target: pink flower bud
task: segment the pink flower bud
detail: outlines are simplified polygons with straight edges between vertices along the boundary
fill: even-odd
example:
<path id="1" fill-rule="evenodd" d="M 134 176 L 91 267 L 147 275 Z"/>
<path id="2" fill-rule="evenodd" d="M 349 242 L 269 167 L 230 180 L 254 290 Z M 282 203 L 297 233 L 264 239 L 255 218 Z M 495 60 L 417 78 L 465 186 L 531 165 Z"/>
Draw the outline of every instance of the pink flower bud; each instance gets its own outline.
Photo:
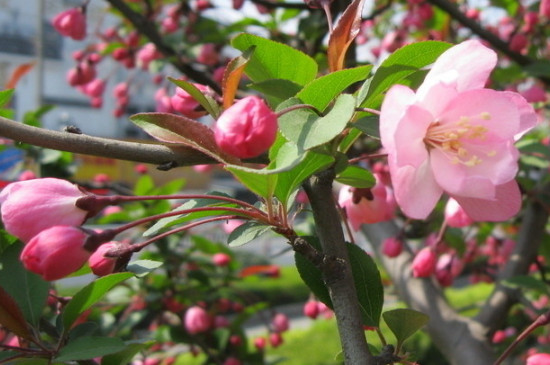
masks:
<path id="1" fill-rule="evenodd" d="M 83 246 L 89 235 L 79 228 L 68 226 L 55 226 L 42 231 L 32 238 L 26 245 L 21 253 L 20 258 L 26 269 L 40 275 L 46 280 L 50 281 L 60 279 L 79 269 L 86 261 L 90 257 L 90 252 L 86 251 Z"/>
<path id="2" fill-rule="evenodd" d="M 171 99 L 172 106 L 175 111 L 180 113 L 187 117 L 192 119 L 197 118 L 206 114 L 204 110 L 200 109 L 200 103 L 186 91 L 180 88 L 176 88 L 176 93 Z M 207 86 L 194 83 L 196 84 L 192 84 L 199 89 L 203 94 L 212 95 L 214 94 L 212 90 Z"/>
<path id="3" fill-rule="evenodd" d="M 227 255 L 229 254 L 221 253 L 217 253 L 213 255 L 212 260 L 214 264 L 215 265 L 219 267 L 224 267 L 228 265 L 231 261 L 231 256 Z"/>
<path id="4" fill-rule="evenodd" d="M 81 8 L 73 8 L 68 10 L 67 10 L 60 13 L 54 18 L 52 23 L 54 28 L 61 34 L 64 36 L 67 36 L 75 40 L 81 40 L 85 38 L 86 34 L 86 18 Z"/>
<path id="5" fill-rule="evenodd" d="M 540 16 L 547 17 L 545 18 L 550 18 L 550 0 L 541 0 L 539 7 L 539 12 Z"/>
<path id="6" fill-rule="evenodd" d="M 50 178 L 41 178 L 12 183 L 5 187 L 0 194 L 0 199 L 2 220 L 7 231 L 11 234 L 26 242 L 43 230 L 56 225 L 65 225 L 76 226 L 82 224 L 86 219 L 88 212 L 77 207 L 76 203 L 78 199 L 89 195 L 83 192 L 75 185 L 65 180 Z"/>
<path id="7" fill-rule="evenodd" d="M 219 54 L 216 48 L 216 45 L 212 43 L 207 43 L 202 46 L 198 56 L 197 57 L 197 61 L 202 64 L 209 66 L 213 66 L 217 64 L 219 61 Z"/>
<path id="8" fill-rule="evenodd" d="M 444 213 L 446 222 L 448 226 L 458 228 L 465 227 L 470 225 L 474 222 L 467 214 L 454 198 L 449 198 L 449 199 L 445 207 L 445 211 Z"/>
<path id="9" fill-rule="evenodd" d="M 274 333 L 271 333 L 269 336 L 269 341 L 272 347 L 275 348 L 279 346 L 283 343 L 283 338 L 280 333 L 276 333 L 278 332 Z"/>
<path id="10" fill-rule="evenodd" d="M 147 165 L 143 164 L 138 164 L 134 166 L 134 171 L 139 174 L 146 174 L 148 173 L 148 169 Z"/>
<path id="11" fill-rule="evenodd" d="M 433 274 L 436 265 L 437 259 L 436 255 L 433 249 L 429 247 L 425 247 L 418 252 L 415 257 L 412 263 L 413 276 L 418 278 L 419 277 L 428 277 Z"/>
<path id="12" fill-rule="evenodd" d="M 538 353 L 540 354 L 535 354 L 528 357 L 526 363 L 526 365 L 549 365 L 550 363 L 550 354 L 544 353 Z"/>
<path id="13" fill-rule="evenodd" d="M 275 113 L 269 109 L 263 100 L 256 96 L 249 96 L 240 100 L 223 112 L 216 122 L 215 129 L 215 138 L 218 145 L 224 152 L 228 153 L 240 158 L 248 158 L 255 157 L 263 153 L 269 149 L 275 140 L 277 129 L 277 117 Z"/>
<path id="14" fill-rule="evenodd" d="M 263 337 L 257 337 L 259 338 L 255 338 L 253 342 L 255 347 L 260 351 L 264 349 L 266 345 L 266 339 Z"/>
<path id="15" fill-rule="evenodd" d="M 211 326 L 211 319 L 207 312 L 202 308 L 198 306 L 193 306 L 188 309 L 185 314 L 184 320 L 184 324 L 187 331 L 191 334 L 196 334 L 204 332 L 209 330 Z"/>
<path id="16" fill-rule="evenodd" d="M 145 70 L 149 67 L 150 62 L 161 57 L 161 53 L 157 51 L 156 46 L 152 43 L 147 43 L 137 52 L 136 57 L 137 61 L 141 68 Z"/>
<path id="17" fill-rule="evenodd" d="M 37 178 L 36 174 L 33 171 L 29 170 L 25 170 L 19 175 L 18 179 L 19 181 L 23 181 L 35 179 Z"/>
<path id="18" fill-rule="evenodd" d="M 398 256 L 401 254 L 403 247 L 403 242 L 399 239 L 395 237 L 390 237 L 386 239 L 385 239 L 382 244 L 382 253 L 388 257 L 393 258 Z"/>
<path id="19" fill-rule="evenodd" d="M 233 346 L 238 347 L 242 345 L 243 343 L 242 337 L 238 335 L 231 335 L 229 339 L 229 343 Z"/>
<path id="20" fill-rule="evenodd" d="M 101 79 L 95 79 L 85 85 L 84 86 L 84 90 L 85 94 L 91 97 L 98 97 L 102 95 L 105 89 L 106 84 L 105 80 Z"/>
<path id="21" fill-rule="evenodd" d="M 218 315 L 214 317 L 214 327 L 217 328 L 222 328 L 229 327 L 230 323 L 228 319 L 226 317 Z"/>
<path id="22" fill-rule="evenodd" d="M 523 34 L 522 33 L 518 33 L 513 35 L 510 41 L 509 46 L 512 51 L 520 53 L 524 53 L 526 50 L 527 45 L 528 47 L 528 41 L 527 37 Z"/>
<path id="23" fill-rule="evenodd" d="M 303 310 L 304 315 L 313 319 L 316 319 L 319 314 L 319 307 L 317 301 L 311 300 L 310 300 L 305 303 Z"/>
<path id="24" fill-rule="evenodd" d="M 70 69 L 67 73 L 67 80 L 70 86 L 77 86 L 84 85 L 92 81 L 96 76 L 96 71 L 95 66 L 85 61 L 80 63 L 77 67 Z"/>
<path id="25" fill-rule="evenodd" d="M 271 324 L 275 332 L 279 332 L 278 333 L 287 331 L 288 330 L 290 325 L 288 317 L 285 314 L 281 313 L 277 313 L 273 318 L 271 322 Z"/>
<path id="26" fill-rule="evenodd" d="M 106 257 L 105 254 L 109 252 L 116 252 L 116 250 L 121 250 L 130 246 L 126 243 L 113 241 L 102 244 L 99 246 L 95 252 L 91 255 L 88 261 L 91 269 L 94 274 L 98 276 L 104 276 L 113 273 L 116 266 L 117 261 L 118 257 Z"/>

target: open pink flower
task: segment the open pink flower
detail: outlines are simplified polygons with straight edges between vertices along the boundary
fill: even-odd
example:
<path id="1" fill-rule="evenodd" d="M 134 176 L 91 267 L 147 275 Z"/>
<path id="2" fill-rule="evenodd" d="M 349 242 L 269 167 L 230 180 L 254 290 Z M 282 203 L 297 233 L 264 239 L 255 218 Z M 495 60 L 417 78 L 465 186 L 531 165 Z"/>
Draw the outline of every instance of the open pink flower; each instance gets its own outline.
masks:
<path id="1" fill-rule="evenodd" d="M 516 139 L 536 124 L 537 118 L 532 107 L 517 93 L 490 90 L 483 87 L 497 61 L 496 53 L 475 40 L 469 40 L 449 49 L 438 58 L 422 84 L 416 92 L 405 86 L 395 85 L 387 93 L 381 109 L 380 126 L 382 144 L 388 153 L 388 160 L 396 199 L 403 212 L 411 218 L 424 219 L 430 214 L 443 192 L 454 198 L 472 219 L 484 221 L 499 221 L 508 219 L 519 211 L 521 204 L 521 195 L 517 184 L 514 179 L 518 169 L 518 151 L 514 145 Z"/>
<path id="2" fill-rule="evenodd" d="M 546 353 L 540 353 L 529 356 L 527 359 L 526 365 L 550 365 L 550 354 Z"/>

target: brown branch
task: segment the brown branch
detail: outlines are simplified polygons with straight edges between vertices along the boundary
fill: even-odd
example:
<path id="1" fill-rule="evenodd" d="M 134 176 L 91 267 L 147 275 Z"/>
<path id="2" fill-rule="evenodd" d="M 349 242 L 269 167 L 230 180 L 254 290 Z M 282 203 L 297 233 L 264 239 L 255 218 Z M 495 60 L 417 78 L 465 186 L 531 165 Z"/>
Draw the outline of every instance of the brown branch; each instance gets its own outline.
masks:
<path id="1" fill-rule="evenodd" d="M 371 365 L 376 364 L 376 360 L 369 351 L 365 337 L 359 304 L 351 270 L 350 262 L 338 213 L 332 190 L 334 173 L 331 169 L 310 178 L 309 182 L 304 186 L 311 205 L 315 222 L 315 227 L 324 255 L 333 258 L 333 265 L 330 270 L 324 270 L 323 275 L 324 282 L 328 288 L 337 322 L 340 339 L 346 364 L 362 364 Z"/>
<path id="2" fill-rule="evenodd" d="M 519 301 L 520 289 L 516 289 L 503 285 L 502 281 L 518 275 L 523 275 L 527 273 L 531 264 L 535 261 L 540 244 L 545 231 L 545 227 L 549 217 L 548 211 L 535 199 L 529 201 L 523 215 L 523 219 L 514 250 L 506 264 L 497 275 L 497 283 L 493 291 L 476 318 L 482 324 L 488 327 L 489 334 L 500 328 L 507 314 L 512 306 Z M 550 185 L 546 185 L 542 192 L 550 193 Z"/>
<path id="3" fill-rule="evenodd" d="M 426 329 L 434 343 L 453 365 L 465 364 L 474 365 L 483 365 L 490 364 L 494 361 L 495 357 L 485 335 L 487 331 L 485 327 L 476 321 L 458 314 L 449 304 L 446 300 L 439 285 L 432 279 L 413 278 L 411 264 L 414 257 L 411 251 L 405 250 L 396 258 L 389 258 L 382 254 L 381 250 L 382 242 L 389 237 L 395 237 L 401 232 L 394 221 L 380 223 L 362 226 L 362 230 L 375 250 L 375 254 L 386 270 L 397 290 L 399 297 L 406 302 L 409 307 L 426 314 L 430 317 Z"/>
<path id="4" fill-rule="evenodd" d="M 213 163 L 212 159 L 198 151 L 184 146 L 169 146 L 165 144 L 132 142 L 89 136 L 88 135 L 54 131 L 30 126 L 4 118 L 0 116 L 0 136 L 19 142 L 26 143 L 41 147 L 77 153 L 152 164 L 163 166 L 169 164 L 173 167 Z"/>
<path id="5" fill-rule="evenodd" d="M 178 70 L 196 82 L 210 86 L 217 92 L 221 94 L 220 86 L 206 74 L 185 63 L 174 49 L 165 42 L 159 33 L 157 27 L 154 22 L 133 10 L 122 0 L 105 0 L 114 8 L 118 10 L 136 29 L 138 32 L 146 37 L 156 46 L 157 50 L 163 54 L 171 63 Z"/>
<path id="6" fill-rule="evenodd" d="M 474 33 L 491 44 L 493 47 L 501 52 L 517 63 L 522 66 L 527 66 L 537 61 L 521 54 L 511 50 L 508 43 L 504 41 L 497 36 L 486 29 L 473 19 L 469 18 L 454 4 L 447 0 L 427 0 L 428 2 L 444 11 L 464 26 L 470 29 Z M 546 84 L 550 84 L 550 79 L 543 77 L 538 78 Z"/>

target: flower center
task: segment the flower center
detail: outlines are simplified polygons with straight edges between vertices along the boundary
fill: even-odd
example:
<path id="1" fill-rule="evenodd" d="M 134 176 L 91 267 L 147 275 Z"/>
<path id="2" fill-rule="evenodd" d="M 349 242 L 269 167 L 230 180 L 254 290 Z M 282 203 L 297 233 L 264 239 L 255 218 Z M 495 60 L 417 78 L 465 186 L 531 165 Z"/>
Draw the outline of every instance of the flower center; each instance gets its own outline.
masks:
<path id="1" fill-rule="evenodd" d="M 443 152 L 453 164 L 461 164 L 470 167 L 478 165 L 483 161 L 478 154 L 479 148 L 474 149 L 472 144 L 478 141 L 483 141 L 486 137 L 488 130 L 485 126 L 473 124 L 471 117 L 461 116 L 457 122 L 443 124 L 437 120 L 430 125 L 425 136 L 424 141 L 428 149 L 436 148 Z M 484 120 L 490 119 L 491 115 L 487 112 L 483 112 L 478 117 Z M 494 156 L 497 151 L 491 150 L 484 153 L 489 157 Z"/>

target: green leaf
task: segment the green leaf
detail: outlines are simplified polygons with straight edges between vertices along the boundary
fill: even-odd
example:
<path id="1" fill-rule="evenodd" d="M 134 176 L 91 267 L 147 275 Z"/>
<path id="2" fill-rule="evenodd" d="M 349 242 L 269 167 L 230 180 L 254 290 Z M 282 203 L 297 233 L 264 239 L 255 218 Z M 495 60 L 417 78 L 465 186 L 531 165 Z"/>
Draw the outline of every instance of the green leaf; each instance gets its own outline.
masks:
<path id="1" fill-rule="evenodd" d="M 226 165 L 225 169 L 231 172 L 243 185 L 256 194 L 266 199 L 272 197 L 277 184 L 278 175 L 276 170 L 260 169 L 259 170 L 237 165 Z"/>
<path id="2" fill-rule="evenodd" d="M 355 286 L 361 308 L 362 320 L 364 325 L 378 327 L 383 304 L 383 288 L 379 271 L 373 259 L 364 251 L 359 247 L 353 244 L 347 243 L 347 247 Z M 304 257 L 300 253 L 295 253 L 295 259 L 297 268 L 302 279 L 319 300 L 331 308 L 333 308 L 329 293 L 324 283 L 321 271 Z M 320 250 L 320 244 L 316 238 L 312 237 L 303 237 L 316 249 Z"/>
<path id="3" fill-rule="evenodd" d="M 4 328 L 18 336 L 24 338 L 31 340 L 32 336 L 20 308 L 10 295 L 0 286 L 0 325 Z"/>
<path id="4" fill-rule="evenodd" d="M 532 290 L 538 292 L 542 294 L 549 294 L 549 290 L 547 284 L 543 282 L 543 281 L 532 276 L 524 275 L 520 275 L 504 280 L 503 279 L 503 284 L 510 287 L 515 288 L 525 289 Z"/>
<path id="5" fill-rule="evenodd" d="M 211 97 L 202 93 L 196 86 L 191 83 L 184 80 L 180 80 L 169 77 L 167 78 L 176 85 L 186 91 L 190 95 L 215 119 L 220 115 L 220 108 L 217 102 Z"/>
<path id="6" fill-rule="evenodd" d="M 135 260 L 137 261 L 130 262 L 127 266 L 127 270 L 135 274 L 135 276 L 140 278 L 145 276 L 153 271 L 163 265 L 163 262 L 150 260 Z"/>
<path id="7" fill-rule="evenodd" d="M 524 71 L 534 77 L 550 77 L 550 60 L 539 60 L 523 67 Z"/>
<path id="8" fill-rule="evenodd" d="M 520 4 L 521 3 L 516 0 L 493 0 L 493 5 L 500 7 L 505 9 L 510 16 L 515 16 L 519 8 Z"/>
<path id="9" fill-rule="evenodd" d="M 6 89 L 8 90 L 4 90 L 0 91 L 0 107 L 4 107 L 5 105 L 11 101 L 15 89 Z"/>
<path id="10" fill-rule="evenodd" d="M 127 341 L 123 350 L 103 356 L 101 360 L 101 365 L 117 365 L 126 364 L 130 362 L 136 354 L 146 349 L 151 346 L 155 342 L 151 341 L 147 342 L 143 342 Z"/>
<path id="11" fill-rule="evenodd" d="M 334 162 L 334 157 L 320 153 L 316 153 L 312 151 L 308 151 L 304 159 L 290 169 L 279 174 L 278 177 L 275 189 L 274 194 L 285 207 L 288 205 L 288 200 L 292 194 L 302 183 L 306 179 L 310 176 L 327 168 Z"/>
<path id="12" fill-rule="evenodd" d="M 53 360 L 58 361 L 70 361 L 91 359 L 97 357 L 99 357 L 121 351 L 126 347 L 124 343 L 119 337 L 100 337 L 91 336 L 87 337 L 80 337 L 70 342 L 59 351 L 58 356 Z"/>
<path id="13" fill-rule="evenodd" d="M 380 317 L 384 301 L 384 291 L 379 271 L 374 261 L 371 256 L 367 254 L 364 250 L 355 244 L 347 243 L 347 247 L 357 294 L 361 310 L 363 320 L 363 324 L 368 326 L 379 327 Z"/>
<path id="14" fill-rule="evenodd" d="M 133 276 L 133 274 L 128 272 L 122 272 L 108 275 L 97 279 L 78 291 L 68 303 L 65 307 L 62 315 L 64 327 L 67 331 L 81 313 L 82 313 L 102 298 L 111 288 Z"/>
<path id="15" fill-rule="evenodd" d="M 252 89 L 259 91 L 265 95 L 270 96 L 275 99 L 270 99 L 277 104 L 296 95 L 300 91 L 302 87 L 294 82 L 290 80 L 280 79 L 270 79 L 248 85 Z"/>
<path id="16" fill-rule="evenodd" d="M 19 259 L 20 253 L 23 247 L 21 244 L 12 244 L 4 250 L 0 256 L 0 285 L 15 301 L 19 307 L 25 319 L 32 325 L 38 325 L 41 316 L 47 300 L 50 284 L 37 275 L 25 269 Z"/>
<path id="17" fill-rule="evenodd" d="M 361 107 L 365 107 L 374 106 L 374 100 L 393 85 L 398 84 L 412 74 L 431 64 L 445 51 L 453 45 L 437 41 L 425 41 L 407 45 L 397 50 L 384 61 L 377 70 L 372 78 L 367 81 L 361 91 L 358 100 Z"/>
<path id="18" fill-rule="evenodd" d="M 353 126 L 365 134 L 372 137 L 380 139 L 379 122 L 379 116 L 371 115 L 373 116 L 367 116 L 359 119 L 353 123 Z"/>
<path id="19" fill-rule="evenodd" d="M 304 282 L 317 298 L 318 300 L 322 302 L 330 308 L 334 308 L 333 307 L 329 292 L 323 280 L 322 273 L 318 268 L 302 255 L 296 252 L 295 252 L 294 256 L 297 269 L 300 276 Z M 303 238 L 311 245 L 318 250 L 322 249 L 317 237 L 305 236 Z"/>
<path id="20" fill-rule="evenodd" d="M 311 105 L 320 110 L 324 110 L 328 106 L 330 102 L 349 87 L 355 83 L 366 79 L 372 69 L 372 65 L 367 65 L 354 68 L 346 69 L 330 73 L 314 80 L 308 84 L 296 95 L 303 103 Z"/>
<path id="21" fill-rule="evenodd" d="M 428 323 L 429 319 L 427 315 L 417 311 L 409 309 L 396 309 L 390 311 L 384 312 L 383 315 L 384 320 L 398 341 L 398 347 L 408 339 L 412 335 Z"/>
<path id="22" fill-rule="evenodd" d="M 134 194 L 139 196 L 150 195 L 151 193 L 155 188 L 155 184 L 153 178 L 149 175 L 142 175 L 136 182 L 133 190 Z"/>
<path id="23" fill-rule="evenodd" d="M 265 233 L 271 230 L 271 226 L 266 225 L 251 221 L 243 224 L 239 226 L 230 233 L 228 239 L 228 245 L 231 247 L 236 247 L 241 246 L 261 236 Z"/>
<path id="24" fill-rule="evenodd" d="M 200 122 L 178 115 L 166 113 L 140 113 L 130 116 L 129 119 L 135 124 L 147 133 L 160 141 L 172 144 L 182 144 L 197 150 L 223 163 L 239 163 L 238 159 L 221 151 L 216 143 L 213 130 Z"/>
<path id="25" fill-rule="evenodd" d="M 282 79 L 289 80 L 299 85 L 304 85 L 313 80 L 317 76 L 318 67 L 314 59 L 303 53 L 287 45 L 280 43 L 251 34 L 243 33 L 233 38 L 231 43 L 233 47 L 243 52 L 253 46 L 255 46 L 255 50 L 245 70 L 246 74 L 256 83 L 272 79 Z"/>
<path id="26" fill-rule="evenodd" d="M 321 145 L 330 141 L 342 132 L 355 113 L 355 98 L 348 94 L 341 94 L 337 99 L 333 107 L 328 114 L 323 117 L 319 117 L 314 113 L 306 109 L 300 109 L 286 113 L 279 118 L 279 127 L 283 135 L 289 140 L 295 142 L 300 149 L 304 150 L 308 150 Z M 288 105 L 284 103 L 277 109 L 281 110 L 283 105 Z M 289 103 L 295 103 L 295 100 Z"/>
<path id="27" fill-rule="evenodd" d="M 352 165 L 348 165 L 344 171 L 337 175 L 336 180 L 337 181 L 343 184 L 351 186 L 358 188 L 370 188 L 375 185 L 376 181 L 373 175 L 370 171 L 358 166 Z"/>

